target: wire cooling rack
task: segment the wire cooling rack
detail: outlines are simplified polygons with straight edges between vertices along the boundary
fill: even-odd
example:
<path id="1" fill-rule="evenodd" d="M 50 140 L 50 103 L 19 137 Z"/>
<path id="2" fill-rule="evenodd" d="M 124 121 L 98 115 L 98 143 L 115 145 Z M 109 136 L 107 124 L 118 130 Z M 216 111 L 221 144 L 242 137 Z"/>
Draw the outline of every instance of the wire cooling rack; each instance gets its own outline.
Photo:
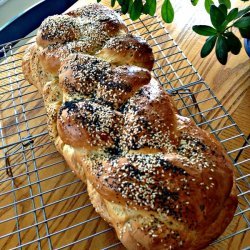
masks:
<path id="1" fill-rule="evenodd" d="M 21 68 L 21 60 L 26 46 L 21 44 L 31 44 L 30 38 L 20 39 L 18 44 L 13 47 L 13 43 L 6 44 L 3 49 L 4 57 L 0 59 L 0 173 L 0 249 L 120 249 L 124 249 L 116 237 L 114 231 L 95 212 L 89 201 L 85 185 L 77 179 L 66 165 L 63 159 L 57 152 L 49 139 L 46 123 L 46 115 L 41 96 L 34 87 L 24 80 Z M 224 234 L 208 248 L 211 249 L 222 249 L 234 242 L 241 241 L 246 238 L 250 225 L 249 217 L 250 213 L 249 168 L 249 155 L 250 151 L 249 142 L 211 90 L 194 68 L 158 19 L 154 17 L 147 17 L 132 24 L 129 19 L 125 19 L 130 31 L 139 34 L 147 40 L 153 48 L 156 60 L 153 73 L 164 87 L 174 98 L 180 114 L 190 117 L 201 127 L 211 132 L 223 145 L 234 164 L 237 178 L 239 205 L 234 218 Z M 245 249 L 247 243 L 240 246 Z"/>

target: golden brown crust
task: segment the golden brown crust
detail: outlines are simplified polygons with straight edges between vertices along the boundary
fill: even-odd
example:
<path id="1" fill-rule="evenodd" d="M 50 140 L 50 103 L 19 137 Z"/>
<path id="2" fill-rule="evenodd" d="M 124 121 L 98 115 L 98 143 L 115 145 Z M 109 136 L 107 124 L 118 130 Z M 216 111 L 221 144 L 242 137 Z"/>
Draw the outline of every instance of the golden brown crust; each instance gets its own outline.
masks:
<path id="1" fill-rule="evenodd" d="M 56 75 L 61 67 L 61 63 L 65 61 L 65 60 L 70 54 L 75 53 L 81 53 L 94 54 L 95 50 L 94 45 L 90 44 L 85 41 L 71 41 L 73 42 L 68 42 L 64 44 L 57 43 L 53 44 L 51 44 L 47 47 L 42 50 L 39 54 L 39 58 L 44 70 L 45 71 L 52 74 Z"/>
<path id="2" fill-rule="evenodd" d="M 42 23 L 38 30 L 37 37 L 37 44 L 42 47 L 46 47 L 51 44 L 60 43 L 70 42 L 76 40 L 84 40 L 87 47 L 89 43 L 90 45 L 95 47 L 95 51 L 102 46 L 104 42 L 108 40 L 111 37 L 127 33 L 128 29 L 116 13 L 101 5 L 96 4 L 92 4 L 79 9 L 74 11 L 69 12 L 63 15 L 56 15 L 46 18 Z"/>
<path id="3" fill-rule="evenodd" d="M 79 101 L 65 102 L 61 108 L 58 114 L 58 118 L 57 125 L 59 135 L 64 143 L 70 145 L 74 147 L 82 147 L 86 149 L 90 149 L 94 147 L 115 147 L 115 140 L 119 132 L 123 117 L 120 113 L 112 110 L 107 106 L 101 105 L 91 101 L 83 100 Z"/>
<path id="4" fill-rule="evenodd" d="M 172 216 L 167 215 L 164 213 L 154 213 L 135 209 L 126 207 L 126 206 L 108 201 L 94 188 L 94 187 L 89 180 L 87 184 L 90 199 L 96 210 L 103 218 L 115 228 L 118 237 L 126 248 L 131 250 L 160 249 L 174 249 L 179 250 L 183 249 L 196 250 L 202 249 L 218 237 L 226 228 L 228 224 L 232 219 L 237 203 L 236 195 L 232 192 L 225 200 L 223 204 L 224 209 L 220 211 L 212 223 L 202 223 L 201 227 L 197 230 L 193 230 L 187 227 L 185 223 L 174 219 Z"/>
<path id="5" fill-rule="evenodd" d="M 23 58 L 22 65 L 22 69 L 25 79 L 26 79 L 37 88 L 42 94 L 43 88 L 43 87 L 46 83 L 46 82 L 51 80 L 51 76 L 45 72 L 43 70 L 38 56 L 40 52 L 40 50 L 36 44 L 32 44 L 27 50 Z"/>
<path id="6" fill-rule="evenodd" d="M 110 37 L 116 36 L 120 34 L 124 34 L 128 33 L 128 29 L 118 14 L 112 10 L 103 6 L 104 5 L 96 4 L 90 4 L 90 5 L 67 12 L 67 15 L 74 17 L 79 17 L 84 20 L 84 23 L 92 23 L 93 27 L 85 29 L 88 35 L 90 30 L 95 33 L 96 34 L 101 31 L 105 33 Z M 83 36 L 87 34 L 86 33 L 81 35 Z M 92 34 L 93 37 L 93 33 Z"/>
<path id="7" fill-rule="evenodd" d="M 161 153 L 145 154 L 138 152 L 121 156 L 111 156 L 110 159 L 93 157 L 92 161 L 93 163 L 88 172 L 88 177 L 101 195 L 107 200 L 138 207 L 142 209 L 159 212 L 163 211 L 174 216 L 176 220 L 181 219 L 190 227 L 200 227 L 202 222 L 209 223 L 215 219 L 221 209 L 225 199 L 229 196 L 233 185 L 233 174 L 229 160 L 226 158 L 220 145 L 202 130 L 196 127 L 189 119 L 184 125 L 182 119 L 177 119 L 180 126 L 180 143 L 168 153 Z"/>
<path id="8" fill-rule="evenodd" d="M 133 66 L 120 66 L 109 70 L 102 76 L 97 87 L 96 98 L 97 98 L 110 105 L 117 110 L 119 108 L 131 98 L 142 86 L 146 85 L 150 81 L 151 77 L 150 72 L 145 69 L 139 67 Z"/>
<path id="9" fill-rule="evenodd" d="M 58 136 L 57 125 L 57 118 L 59 110 L 62 104 L 62 94 L 58 84 L 58 79 L 53 79 L 55 80 L 50 81 L 45 84 L 43 88 L 43 92 L 42 92 L 46 110 L 47 112 L 47 121 L 50 138 L 54 141 L 57 136 Z"/>
<path id="10" fill-rule="evenodd" d="M 37 87 L 43 96 L 48 117 L 49 133 L 57 148 L 73 171 L 87 186 L 91 201 L 99 214 L 115 229 L 120 240 L 129 249 L 200 249 L 206 246 L 222 233 L 231 220 L 237 205 L 237 199 L 232 165 L 221 145 L 208 133 L 197 127 L 190 119 L 178 115 L 171 98 L 150 74 L 153 67 L 153 56 L 151 47 L 142 39 L 131 35 L 119 16 L 113 11 L 98 4 L 94 4 L 60 15 L 52 16 L 44 21 L 38 31 L 36 43 L 28 49 L 23 59 L 23 70 L 25 78 Z"/>
<path id="11" fill-rule="evenodd" d="M 119 157 L 103 164 L 101 168 L 91 168 L 87 170 L 89 183 L 88 188 L 91 200 L 97 210 L 116 230 L 118 237 L 128 249 L 201 249 L 206 246 L 223 232 L 232 218 L 237 205 L 237 198 L 233 178 L 233 173 L 230 162 L 225 155 L 221 146 L 212 136 L 200 129 L 188 119 L 178 116 L 178 127 L 181 133 L 179 145 L 176 152 L 169 154 L 137 155 L 127 155 L 123 158 Z M 144 161 L 144 165 L 139 164 Z"/>
<path id="12" fill-rule="evenodd" d="M 178 132 L 176 128 L 176 116 L 175 109 L 170 98 L 159 84 L 158 82 L 152 79 L 150 83 L 144 86 L 132 97 L 130 99 L 124 108 L 125 112 L 125 120 L 123 134 L 121 141 L 121 147 L 125 150 L 130 150 L 139 149 L 147 147 L 159 149 L 162 151 L 168 152 L 172 150 L 172 148 L 176 146 L 178 142 Z"/>
<path id="13" fill-rule="evenodd" d="M 33 45 L 28 47 L 26 50 L 22 60 L 22 69 L 24 77 L 28 82 L 34 84 L 33 81 L 34 83 L 33 77 L 32 79 L 32 74 L 30 64 L 32 51 L 35 49 L 35 44 Z"/>
<path id="14" fill-rule="evenodd" d="M 151 48 L 142 38 L 133 36 L 129 34 L 125 35 L 111 38 L 105 45 L 96 55 L 96 56 L 101 58 L 115 65 L 133 65 L 145 68 L 149 70 L 152 70 L 154 62 L 154 59 Z"/>
<path id="15" fill-rule="evenodd" d="M 51 44 L 58 43 L 63 43 L 67 41 L 71 41 L 79 39 L 81 34 L 80 27 L 80 25 L 75 18 L 73 18 L 67 15 L 56 15 L 49 17 L 44 20 L 39 28 L 36 39 L 37 44 L 42 47 L 46 47 Z"/>
<path id="16" fill-rule="evenodd" d="M 83 96 L 88 96 L 94 94 L 98 84 L 107 70 L 111 69 L 111 65 L 108 63 L 93 56 L 85 54 L 71 54 L 63 63 L 60 69 L 59 76 L 59 82 L 64 92 L 71 94 L 74 93 L 78 93 Z"/>

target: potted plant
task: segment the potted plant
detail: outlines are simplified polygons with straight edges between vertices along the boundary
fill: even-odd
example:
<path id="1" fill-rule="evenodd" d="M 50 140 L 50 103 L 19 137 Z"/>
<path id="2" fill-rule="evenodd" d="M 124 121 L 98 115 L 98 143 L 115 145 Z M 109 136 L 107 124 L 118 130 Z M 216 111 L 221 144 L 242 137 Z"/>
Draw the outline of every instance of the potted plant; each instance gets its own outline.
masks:
<path id="1" fill-rule="evenodd" d="M 211 26 L 205 25 L 197 25 L 193 26 L 193 31 L 203 36 L 208 36 L 202 48 L 200 54 L 202 58 L 208 56 L 212 51 L 215 48 L 216 57 L 220 63 L 224 65 L 227 63 L 228 53 L 231 53 L 235 55 L 239 54 L 242 47 L 242 44 L 238 36 L 240 36 L 246 40 L 244 42 L 245 48 L 250 57 L 250 17 L 250 5 L 240 10 L 237 8 L 231 8 L 231 0 L 218 0 L 217 5 L 211 0 L 204 0 L 204 7 L 210 16 Z M 123 14 L 129 13 L 131 19 L 136 20 L 143 14 L 147 14 L 152 16 L 156 13 L 157 1 L 155 0 L 111 0 L 111 7 L 115 6 L 116 1 L 120 6 Z M 161 15 L 163 20 L 167 23 L 171 23 L 174 19 L 174 9 L 171 3 L 171 0 L 164 0 L 161 7 Z M 195 6 L 200 0 L 191 0 L 191 4 Z M 247 3 L 250 0 L 240 0 Z M 99 2 L 102 0 L 96 0 Z"/>

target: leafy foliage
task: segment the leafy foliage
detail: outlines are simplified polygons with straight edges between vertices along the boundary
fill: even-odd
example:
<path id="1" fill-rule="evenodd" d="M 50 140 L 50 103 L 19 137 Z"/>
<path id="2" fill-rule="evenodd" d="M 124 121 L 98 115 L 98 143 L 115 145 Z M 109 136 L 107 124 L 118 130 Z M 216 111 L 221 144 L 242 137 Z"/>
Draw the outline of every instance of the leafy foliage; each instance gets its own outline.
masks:
<path id="1" fill-rule="evenodd" d="M 213 4 L 215 3 L 211 0 L 205 0 L 204 4 L 205 2 L 205 8 L 208 13 L 210 12 L 210 8 L 212 4 Z"/>
<path id="2" fill-rule="evenodd" d="M 156 11 L 156 4 L 157 6 L 156 0 L 146 0 L 146 3 L 143 7 L 143 12 L 144 14 L 148 14 L 152 16 L 154 16 L 154 15 Z"/>
<path id="3" fill-rule="evenodd" d="M 209 39 L 208 37 L 205 43 L 202 48 L 201 53 L 201 57 L 203 58 L 210 54 L 214 47 L 217 39 L 217 36 L 216 35 L 212 35 L 214 36 L 210 36 Z"/>
<path id="4" fill-rule="evenodd" d="M 219 0 L 220 5 L 221 4 L 224 4 L 228 10 L 229 9 L 231 8 L 231 4 L 230 0 Z"/>
<path id="5" fill-rule="evenodd" d="M 221 64 L 225 65 L 227 61 L 228 53 L 228 45 L 227 41 L 225 37 L 221 35 L 219 35 L 217 40 L 216 47 L 216 54 L 217 58 Z"/>
<path id="6" fill-rule="evenodd" d="M 163 20 L 167 23 L 171 23 L 173 21 L 174 17 L 174 10 L 170 1 L 171 0 L 164 0 L 161 11 L 161 13 Z"/>
<path id="7" fill-rule="evenodd" d="M 138 19 L 139 18 L 141 14 L 143 9 L 143 5 L 142 0 L 136 0 L 132 3 L 130 11 L 130 17 L 133 21 Z M 124 4 L 125 5 L 124 3 L 122 6 L 122 8 Z"/>
<path id="8" fill-rule="evenodd" d="M 205 25 L 197 25 L 193 27 L 193 30 L 200 35 L 205 36 L 215 35 L 217 33 L 216 29 L 215 29 L 212 27 Z"/>
<path id="9" fill-rule="evenodd" d="M 215 30 L 214 33 L 210 32 L 211 34 L 204 32 L 203 25 L 196 25 L 192 28 L 197 34 L 209 36 L 204 45 L 201 51 L 201 57 L 206 57 L 213 49 L 215 47 L 216 56 L 219 62 L 224 65 L 227 63 L 228 53 L 232 52 L 231 53 L 235 55 L 239 54 L 242 47 L 241 41 L 233 32 L 233 27 L 238 28 L 240 33 L 243 38 L 250 38 L 250 7 L 246 7 L 246 8 L 240 11 L 236 8 L 231 9 L 228 13 L 230 5 L 224 1 L 218 1 L 221 2 L 218 6 L 212 5 L 210 7 L 210 17 L 212 26 L 206 26 L 206 30 L 210 31 Z"/>
<path id="10" fill-rule="evenodd" d="M 206 41 L 201 50 L 201 57 L 203 58 L 209 55 L 214 48 L 218 61 L 225 66 L 228 57 L 228 53 L 231 53 L 235 55 L 239 54 L 242 47 L 241 41 L 233 32 L 238 29 L 240 34 L 243 38 L 250 38 L 250 6 L 243 8 L 245 9 L 240 10 L 236 8 L 231 9 L 231 0 L 217 0 L 217 6 L 213 0 L 204 0 L 204 7 L 210 16 L 211 26 L 203 25 L 197 25 L 193 26 L 193 30 L 198 34 L 204 36 L 208 36 Z M 117 1 L 120 6 L 123 14 L 129 13 L 131 20 L 137 20 L 143 14 L 155 15 L 157 4 L 157 0 L 111 0 L 111 6 L 114 6 Z M 174 9 L 171 3 L 172 0 L 164 0 L 161 9 L 162 19 L 167 23 L 171 23 L 174 18 Z M 189 0 L 194 7 L 198 4 L 199 0 Z M 250 0 L 240 0 L 246 2 Z M 99 2 L 102 0 L 96 0 Z"/>

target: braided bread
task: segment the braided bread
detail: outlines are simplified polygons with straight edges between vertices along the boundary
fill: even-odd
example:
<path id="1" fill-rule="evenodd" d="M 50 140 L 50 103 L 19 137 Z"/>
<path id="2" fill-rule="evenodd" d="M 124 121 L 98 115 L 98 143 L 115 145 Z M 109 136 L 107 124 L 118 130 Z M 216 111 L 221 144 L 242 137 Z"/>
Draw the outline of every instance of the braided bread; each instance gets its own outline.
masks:
<path id="1" fill-rule="evenodd" d="M 222 147 L 211 135 L 197 127 L 190 119 L 179 116 L 171 98 L 151 75 L 154 60 L 152 50 L 144 40 L 131 34 L 119 16 L 113 11 L 99 4 L 92 4 L 64 14 L 48 17 L 41 25 L 38 31 L 35 44 L 27 50 L 23 59 L 23 72 L 26 80 L 35 85 L 43 96 L 48 118 L 49 134 L 57 149 L 64 157 L 69 166 L 82 181 L 86 182 L 89 195 L 95 209 L 116 231 L 118 237 L 127 249 L 202 249 L 219 236 L 231 221 L 237 205 L 237 199 L 232 166 Z"/>

